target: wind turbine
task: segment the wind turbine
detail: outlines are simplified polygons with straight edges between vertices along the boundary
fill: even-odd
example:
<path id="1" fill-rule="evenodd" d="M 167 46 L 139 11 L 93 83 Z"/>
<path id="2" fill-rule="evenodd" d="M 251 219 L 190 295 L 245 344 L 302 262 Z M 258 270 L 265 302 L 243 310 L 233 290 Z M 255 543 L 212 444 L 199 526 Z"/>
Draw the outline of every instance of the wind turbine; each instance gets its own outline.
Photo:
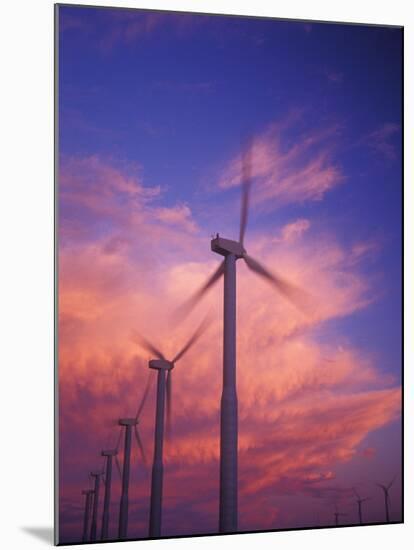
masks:
<path id="1" fill-rule="evenodd" d="M 122 435 L 122 428 L 121 428 L 118 439 L 117 444 L 115 449 L 105 450 L 101 450 L 101 455 L 106 459 L 106 463 L 104 480 L 105 484 L 104 501 L 102 521 L 101 540 L 105 540 L 108 538 L 109 520 L 109 513 L 111 493 L 112 464 L 114 458 L 121 479 L 122 477 L 121 469 L 118 458 L 118 453 L 120 442 Z"/>
<path id="2" fill-rule="evenodd" d="M 94 491 L 93 489 L 90 489 L 86 490 L 82 490 L 82 495 L 85 495 L 85 505 L 84 514 L 83 529 L 82 542 L 87 542 L 88 540 L 88 532 L 90 512 L 92 502 L 92 498 Z"/>
<path id="3" fill-rule="evenodd" d="M 90 539 L 92 542 L 96 541 L 97 533 L 97 520 L 98 508 L 99 496 L 100 480 L 100 476 L 104 473 L 101 471 L 92 471 L 90 474 L 91 477 L 94 478 L 94 493 L 93 506 L 91 528 L 90 535 Z"/>
<path id="4" fill-rule="evenodd" d="M 206 328 L 206 320 L 204 320 L 181 350 L 175 356 L 172 360 L 167 360 L 160 350 L 143 337 L 138 335 L 137 340 L 140 345 L 155 356 L 157 358 L 149 360 L 149 368 L 158 370 L 157 381 L 154 450 L 152 472 L 150 513 L 149 532 L 149 537 L 155 538 L 161 536 L 162 515 L 163 473 L 163 454 L 164 432 L 165 404 L 165 396 L 167 403 L 167 435 L 170 431 L 171 411 L 172 371 L 176 362 L 184 356 L 199 338 Z"/>
<path id="5" fill-rule="evenodd" d="M 119 516 L 118 539 L 126 539 L 127 535 L 128 519 L 129 480 L 130 476 L 131 442 L 132 436 L 132 429 L 134 429 L 134 433 L 137 444 L 140 451 L 143 462 L 146 464 L 146 458 L 143 446 L 138 429 L 139 418 L 145 403 L 148 393 L 150 385 L 150 377 L 148 381 L 135 417 L 133 418 L 120 418 L 118 422 L 119 425 L 125 428 L 124 449 L 122 476 L 122 485 Z"/>
<path id="6" fill-rule="evenodd" d="M 371 499 L 369 497 L 363 498 L 362 499 L 354 487 L 352 489 L 357 499 L 356 501 L 358 505 L 358 512 L 359 522 L 362 526 L 363 523 L 362 516 L 362 503 Z"/>
<path id="7" fill-rule="evenodd" d="M 389 515 L 389 490 L 393 484 L 396 478 L 396 476 L 395 475 L 391 482 L 387 485 L 385 485 L 377 483 L 378 484 L 376 485 L 382 489 L 384 494 L 385 504 L 386 521 L 388 524 L 390 520 Z"/>
<path id="8" fill-rule="evenodd" d="M 335 521 L 335 525 L 338 526 L 339 524 L 338 519 L 343 516 L 345 516 L 348 514 L 344 513 L 338 512 L 337 506 L 335 503 L 335 511 L 334 515 Z"/>
<path id="9" fill-rule="evenodd" d="M 183 314 L 187 313 L 216 282 L 224 275 L 223 373 L 223 386 L 221 400 L 220 439 L 220 498 L 219 529 L 221 533 L 237 532 L 238 520 L 238 411 L 236 385 L 236 263 L 237 259 L 243 259 L 249 269 L 269 282 L 286 298 L 300 308 L 305 307 L 307 297 L 305 293 L 278 275 L 273 274 L 255 259 L 248 255 L 244 246 L 244 240 L 247 223 L 251 182 L 251 151 L 249 147 L 244 152 L 242 160 L 242 194 L 239 239 L 236 241 L 217 236 L 211 240 L 211 251 L 225 257 L 216 270 L 201 287 L 180 309 Z"/>

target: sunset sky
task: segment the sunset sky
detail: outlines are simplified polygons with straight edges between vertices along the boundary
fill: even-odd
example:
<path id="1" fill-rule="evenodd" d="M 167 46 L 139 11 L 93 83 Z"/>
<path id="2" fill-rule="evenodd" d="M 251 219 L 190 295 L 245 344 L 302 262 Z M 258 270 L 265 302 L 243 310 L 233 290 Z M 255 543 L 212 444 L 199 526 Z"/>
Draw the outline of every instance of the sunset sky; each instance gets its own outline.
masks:
<path id="1" fill-rule="evenodd" d="M 136 329 L 172 357 L 209 310 L 214 323 L 173 371 L 173 434 L 165 449 L 163 535 L 215 533 L 218 525 L 219 421 L 222 363 L 222 283 L 213 288 L 184 323 L 177 324 L 171 315 L 216 268 L 221 259 L 209 250 L 212 233 L 237 239 L 240 210 L 240 147 L 245 136 L 252 135 L 252 201 L 245 243 L 248 252 L 274 271 L 306 290 L 312 296 L 313 310 L 302 314 L 238 261 L 237 364 L 239 411 L 239 529 L 245 531 L 333 525 L 335 506 L 346 515 L 342 523 L 357 523 L 357 508 L 351 487 L 370 498 L 363 511 L 366 522 L 384 521 L 383 495 L 375 484 L 396 480 L 390 492 L 392 520 L 401 520 L 401 79 L 402 31 L 392 28 L 63 6 L 59 10 L 59 320 L 60 542 L 81 541 L 84 500 L 80 492 L 89 486 L 88 472 L 101 467 L 100 450 L 117 444 L 117 418 L 134 415 L 148 376 L 148 355 L 133 342 L 132 333 Z M 129 538 L 147 537 L 151 470 L 143 466 L 134 441 L 130 490 Z M 155 399 L 154 382 L 139 427 L 148 457 L 152 460 Z M 114 471 L 110 536 L 117 537 L 120 483 Z"/>

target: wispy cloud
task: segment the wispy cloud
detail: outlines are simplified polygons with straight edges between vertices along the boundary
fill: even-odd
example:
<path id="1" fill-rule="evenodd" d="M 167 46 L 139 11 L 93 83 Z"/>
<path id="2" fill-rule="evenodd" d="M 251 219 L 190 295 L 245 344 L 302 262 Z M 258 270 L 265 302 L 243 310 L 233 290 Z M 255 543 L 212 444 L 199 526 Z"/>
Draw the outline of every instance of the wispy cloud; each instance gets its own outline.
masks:
<path id="1" fill-rule="evenodd" d="M 161 29 L 174 32 L 179 37 L 185 37 L 196 30 L 199 26 L 205 24 L 207 17 L 184 13 L 179 15 L 167 12 L 122 10 L 106 10 L 94 18 L 90 17 L 90 9 L 85 8 L 74 14 L 72 8 L 63 6 L 60 10 L 60 32 L 68 32 L 75 30 L 93 38 L 93 44 L 103 53 L 108 53 L 118 46 L 130 46 L 145 40 Z"/>
<path id="2" fill-rule="evenodd" d="M 280 237 L 275 238 L 276 241 L 293 242 L 301 238 L 309 229 L 311 225 L 310 220 L 302 218 L 289 223 L 282 227 Z"/>
<path id="3" fill-rule="evenodd" d="M 282 135 L 287 129 L 277 125 L 272 125 L 268 130 L 254 139 L 252 147 L 252 164 L 251 169 L 255 184 L 254 202 L 264 204 L 269 209 L 292 203 L 298 203 L 321 200 L 325 194 L 339 184 L 344 179 L 340 169 L 331 159 L 332 139 L 335 135 L 336 128 L 329 128 L 322 131 L 306 133 L 296 143 L 286 147 L 287 140 L 282 140 Z M 239 185 L 242 171 L 241 158 L 235 157 L 228 165 L 219 179 L 219 187 L 226 188 Z"/>
<path id="4" fill-rule="evenodd" d="M 380 154 L 385 158 L 391 160 L 395 160 L 397 157 L 397 152 L 396 139 L 400 134 L 400 125 L 393 123 L 386 123 L 381 126 L 363 138 L 363 142 L 376 152 Z"/>
<path id="5" fill-rule="evenodd" d="M 153 240 L 153 244 L 163 237 L 166 233 L 170 233 L 170 241 L 175 237 L 174 228 L 178 228 L 180 232 L 176 239 L 182 238 L 181 232 L 194 233 L 198 230 L 188 205 L 176 204 L 162 207 L 159 203 L 163 195 L 163 190 L 160 185 L 148 186 L 143 183 L 141 166 L 134 164 L 120 163 L 116 165 L 104 160 L 98 155 L 86 157 L 62 157 L 59 178 L 62 223 L 60 228 L 61 242 L 63 246 L 71 242 L 92 242 L 100 236 L 106 235 L 108 243 L 105 242 L 106 250 L 112 250 L 115 243 L 132 244 L 134 234 L 139 233 L 141 239 Z"/>

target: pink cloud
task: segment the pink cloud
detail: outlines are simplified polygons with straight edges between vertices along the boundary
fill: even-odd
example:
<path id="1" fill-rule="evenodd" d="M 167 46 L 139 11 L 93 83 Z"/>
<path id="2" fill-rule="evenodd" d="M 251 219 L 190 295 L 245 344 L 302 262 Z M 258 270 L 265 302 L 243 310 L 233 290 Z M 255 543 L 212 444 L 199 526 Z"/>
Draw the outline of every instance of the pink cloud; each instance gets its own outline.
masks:
<path id="1" fill-rule="evenodd" d="M 361 454 L 364 458 L 371 459 L 376 456 L 376 449 L 372 447 L 364 447 L 366 448 L 362 449 Z"/>
<path id="2" fill-rule="evenodd" d="M 252 146 L 252 177 L 255 183 L 255 191 L 252 199 L 257 203 L 263 204 L 269 209 L 291 203 L 321 200 L 325 194 L 341 182 L 343 177 L 339 168 L 330 159 L 330 146 L 325 142 L 334 135 L 335 129 L 330 129 L 305 135 L 299 143 L 286 148 L 282 146 L 282 135 L 286 128 L 281 125 L 272 125 L 267 131 L 254 139 Z M 219 180 L 219 187 L 226 188 L 239 185 L 242 171 L 241 159 L 237 156 L 227 166 Z"/>
<path id="3" fill-rule="evenodd" d="M 61 202 L 60 211 L 64 219 L 59 228 L 61 247 L 70 242 L 88 241 L 96 243 L 97 232 L 102 231 L 102 227 L 106 227 L 106 236 L 98 243 L 109 254 L 116 249 L 124 248 L 125 253 L 137 248 L 137 243 L 147 241 L 149 246 L 153 246 L 168 234 L 170 242 L 174 241 L 175 246 L 185 247 L 189 241 L 182 233 L 190 235 L 199 231 L 188 205 L 178 203 L 168 207 L 159 206 L 158 202 L 163 197 L 164 189 L 159 185 L 150 186 L 144 185 L 140 165 L 120 163 L 117 167 L 97 156 L 82 158 L 62 158 L 60 167 L 59 182 Z M 140 251 L 143 258 L 147 256 L 144 246 Z"/>
<path id="4" fill-rule="evenodd" d="M 298 219 L 282 227 L 281 231 L 281 235 L 280 240 L 287 242 L 293 242 L 301 238 L 304 233 L 310 228 L 311 224 L 309 220 L 305 219 Z"/>
<path id="5" fill-rule="evenodd" d="M 110 220 L 110 232 L 85 240 L 72 233 L 59 253 L 59 365 L 62 465 L 61 497 L 71 503 L 84 482 L 82 474 L 99 459 L 97 453 L 103 445 L 114 444 L 117 435 L 116 418 L 134 414 L 148 375 L 147 356 L 129 337 L 134 328 L 159 345 L 167 356 L 177 353 L 207 309 L 215 321 L 193 349 L 177 364 L 173 374 L 173 438 L 166 446 L 166 523 L 173 530 L 175 507 L 189 501 L 193 515 L 205 517 L 212 530 L 216 529 L 219 443 L 219 409 L 221 380 L 222 287 L 219 283 L 187 321 L 179 326 L 169 323 L 170 313 L 217 267 L 217 260 L 208 254 L 208 243 L 196 230 L 189 208 L 180 204 L 167 208 L 156 205 L 161 190 L 145 186 L 142 178 L 94 158 L 63 166 L 61 200 L 86 209 L 87 217 L 77 220 L 81 234 L 96 220 Z M 389 424 L 400 415 L 401 391 L 392 379 L 384 377 L 376 367 L 375 357 L 339 337 L 330 337 L 326 344 L 314 334 L 332 321 L 366 307 L 373 300 L 370 280 L 359 271 L 359 265 L 370 255 L 373 244 L 358 242 L 348 248 L 339 245 L 332 236 L 321 236 L 307 231 L 311 221 L 301 219 L 284 226 L 279 239 L 258 232 L 250 253 L 291 281 L 310 291 L 319 307 L 306 316 L 276 294 L 268 285 L 238 263 L 238 382 L 240 429 L 240 509 L 244 524 L 267 528 L 280 519 L 277 509 L 272 516 L 265 515 L 271 492 L 314 495 L 327 495 L 338 465 L 353 459 L 369 433 Z M 147 502 L 150 485 L 135 456 L 131 498 L 133 502 Z M 143 440 L 151 456 L 155 400 L 153 385 L 140 427 Z M 115 203 L 119 194 L 129 199 L 120 206 Z M 145 526 L 145 509 L 137 524 Z M 120 494 L 118 480 L 114 495 Z M 183 529 L 191 530 L 191 520 Z"/>
<path id="6" fill-rule="evenodd" d="M 179 204 L 175 206 L 170 208 L 158 208 L 154 210 L 154 214 L 155 218 L 165 223 L 177 226 L 181 226 L 184 230 L 190 233 L 194 233 L 198 231 L 198 227 L 192 218 L 191 210 L 187 205 L 183 204 Z"/>

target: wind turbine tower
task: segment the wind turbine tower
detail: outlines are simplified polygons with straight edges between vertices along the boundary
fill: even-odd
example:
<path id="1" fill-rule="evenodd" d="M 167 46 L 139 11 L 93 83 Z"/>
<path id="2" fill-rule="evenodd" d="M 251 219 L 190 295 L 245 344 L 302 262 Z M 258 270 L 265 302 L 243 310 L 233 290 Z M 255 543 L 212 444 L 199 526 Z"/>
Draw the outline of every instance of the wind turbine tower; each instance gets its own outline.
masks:
<path id="1" fill-rule="evenodd" d="M 82 495 L 85 495 L 85 505 L 84 514 L 83 529 L 82 542 L 87 542 L 88 540 L 88 532 L 90 512 L 92 500 L 93 495 L 94 491 L 93 489 L 90 489 L 86 490 L 82 490 Z"/>
<path id="2" fill-rule="evenodd" d="M 100 471 L 94 471 L 89 474 L 94 478 L 94 493 L 93 506 L 91 528 L 90 539 L 92 542 L 96 541 L 97 535 L 97 519 L 98 509 L 99 495 L 100 481 L 100 477 L 103 473 Z"/>
<path id="3" fill-rule="evenodd" d="M 382 489 L 384 494 L 385 506 L 386 522 L 388 523 L 390 522 L 389 507 L 389 491 L 394 482 L 396 478 L 396 475 L 388 485 L 385 485 L 377 483 L 377 487 L 378 486 Z"/>
<path id="4" fill-rule="evenodd" d="M 348 514 L 344 513 L 338 512 L 337 508 L 335 508 L 334 519 L 335 517 L 335 526 L 338 526 L 339 524 L 339 518 L 342 517 L 346 516 Z"/>
<path id="5" fill-rule="evenodd" d="M 357 500 L 356 500 L 358 507 L 358 514 L 359 522 L 362 526 L 363 523 L 362 514 L 362 503 L 368 500 L 370 500 L 369 497 L 363 498 L 362 499 L 354 487 L 353 490 L 353 491 L 355 495 Z"/>
<path id="6" fill-rule="evenodd" d="M 144 464 L 146 464 L 146 458 L 142 442 L 138 430 L 139 418 L 145 403 L 149 389 L 150 379 L 148 380 L 143 396 L 136 415 L 134 418 L 122 418 L 118 420 L 119 425 L 125 428 L 124 448 L 124 452 L 122 474 L 122 485 L 119 516 L 118 537 L 120 539 L 126 539 L 127 537 L 128 522 L 129 492 L 130 468 L 132 429 L 134 429 L 134 433 Z"/>
<path id="7" fill-rule="evenodd" d="M 112 468 L 112 462 L 114 457 L 117 462 L 118 469 L 120 473 L 120 468 L 117 455 L 119 449 L 113 449 L 111 450 L 103 450 L 101 453 L 102 456 L 106 458 L 105 479 L 104 477 L 105 482 L 104 501 L 102 521 L 101 540 L 108 540 L 109 519 L 109 515 L 111 492 Z"/>
<path id="8" fill-rule="evenodd" d="M 131 441 L 132 427 L 136 427 L 138 421 L 134 418 L 121 418 L 119 421 L 119 425 L 125 427 L 124 452 L 122 475 L 122 490 L 120 503 L 119 524 L 119 529 L 118 533 L 119 539 L 124 539 L 127 537 L 128 517 L 129 484 L 130 472 Z"/>

